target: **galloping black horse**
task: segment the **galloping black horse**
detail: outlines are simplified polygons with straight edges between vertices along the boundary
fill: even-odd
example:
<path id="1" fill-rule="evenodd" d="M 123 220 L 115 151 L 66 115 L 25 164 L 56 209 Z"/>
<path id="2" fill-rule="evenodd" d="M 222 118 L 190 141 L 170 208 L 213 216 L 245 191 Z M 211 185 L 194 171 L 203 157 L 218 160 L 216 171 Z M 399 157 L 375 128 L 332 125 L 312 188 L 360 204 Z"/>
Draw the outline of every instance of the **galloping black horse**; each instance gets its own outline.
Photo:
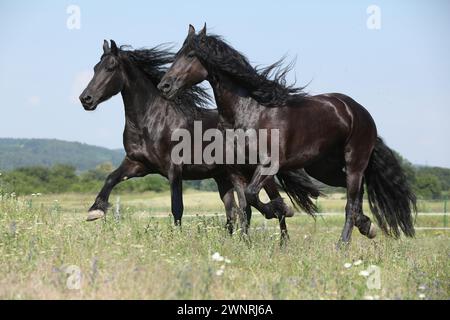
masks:
<path id="1" fill-rule="evenodd" d="M 108 206 L 108 198 L 115 185 L 130 178 L 143 176 L 153 173 L 159 173 L 169 179 L 172 199 L 172 211 L 176 225 L 180 225 L 183 211 L 182 190 L 182 179 L 199 179 L 214 178 L 217 183 L 220 195 L 226 210 L 228 228 L 232 233 L 235 204 L 232 185 L 226 174 L 224 166 L 203 164 L 197 165 L 176 165 L 171 160 L 171 151 L 175 142 L 171 140 L 171 134 L 175 129 L 184 128 L 192 132 L 195 119 L 202 121 L 204 130 L 218 127 L 218 111 L 199 107 L 207 101 L 208 96 L 202 89 L 195 87 L 185 90 L 176 101 L 172 102 L 162 97 L 156 87 L 166 70 L 163 66 L 173 61 L 173 54 L 161 47 L 145 50 L 127 50 L 120 48 L 111 39 L 111 48 L 105 40 L 100 62 L 94 67 L 95 74 L 87 87 L 80 96 L 81 103 L 86 110 L 95 110 L 98 105 L 120 92 L 124 102 L 126 120 L 123 138 L 126 155 L 120 167 L 108 176 L 103 187 L 89 211 L 88 220 L 95 220 L 104 216 Z M 296 199 L 298 205 L 311 214 L 315 208 L 308 195 L 317 196 L 318 192 L 306 174 L 300 170 L 279 177 L 280 183 L 298 187 L 293 191 L 286 186 L 285 191 Z M 264 186 L 271 199 L 280 199 L 276 183 L 272 179 Z M 259 203 L 254 206 L 269 218 L 272 211 L 270 206 Z M 250 209 L 246 208 L 247 212 L 250 218 Z M 285 210 L 291 210 L 286 206 Z"/>
<path id="2" fill-rule="evenodd" d="M 190 26 L 188 35 L 174 62 L 158 86 L 167 97 L 171 98 L 177 95 L 179 91 L 206 80 L 211 84 L 221 118 L 225 125 L 235 128 L 280 129 L 279 143 L 280 171 L 304 168 L 310 175 L 327 184 L 347 188 L 346 221 L 338 244 L 350 242 L 352 228 L 355 224 L 361 233 L 372 239 L 376 234 L 375 229 L 369 218 L 363 214 L 362 208 L 364 179 L 367 186 L 370 207 L 381 229 L 388 234 L 399 237 L 399 228 L 408 236 L 414 236 L 412 211 L 416 211 L 415 197 L 407 183 L 404 173 L 392 152 L 377 135 L 375 123 L 366 109 L 346 95 L 334 93 L 311 96 L 304 93 L 301 88 L 285 85 L 285 76 L 289 69 L 281 68 L 279 62 L 262 70 L 258 70 L 251 66 L 246 57 L 234 49 L 218 36 L 206 34 L 206 25 L 199 34 L 195 34 L 195 29 Z M 249 204 L 255 203 L 262 185 L 269 177 L 262 174 L 263 164 L 257 166 L 251 182 L 246 189 L 246 198 Z"/>

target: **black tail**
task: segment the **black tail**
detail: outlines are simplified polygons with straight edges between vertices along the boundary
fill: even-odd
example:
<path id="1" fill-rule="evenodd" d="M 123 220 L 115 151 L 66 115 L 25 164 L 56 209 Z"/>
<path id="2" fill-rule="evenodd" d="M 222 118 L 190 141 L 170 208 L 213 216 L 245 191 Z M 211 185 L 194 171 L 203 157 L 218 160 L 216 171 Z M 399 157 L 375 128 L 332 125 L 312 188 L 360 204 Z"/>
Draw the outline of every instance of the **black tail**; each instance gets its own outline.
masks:
<path id="1" fill-rule="evenodd" d="M 279 172 L 277 175 L 281 188 L 286 192 L 294 206 L 294 207 L 303 209 L 306 213 L 314 216 L 317 212 L 317 208 L 311 197 L 315 199 L 322 194 L 317 187 L 303 169 L 301 170 L 290 171 L 284 172 Z"/>
<path id="2" fill-rule="evenodd" d="M 406 236 L 413 237 L 415 233 L 413 222 L 413 212 L 417 214 L 416 198 L 410 187 L 405 175 L 398 161 L 392 151 L 384 143 L 381 138 L 378 138 L 365 173 L 365 178 L 367 186 L 369 205 L 371 210 L 381 229 L 387 234 L 397 238 L 401 235 L 399 228 L 403 231 Z"/>

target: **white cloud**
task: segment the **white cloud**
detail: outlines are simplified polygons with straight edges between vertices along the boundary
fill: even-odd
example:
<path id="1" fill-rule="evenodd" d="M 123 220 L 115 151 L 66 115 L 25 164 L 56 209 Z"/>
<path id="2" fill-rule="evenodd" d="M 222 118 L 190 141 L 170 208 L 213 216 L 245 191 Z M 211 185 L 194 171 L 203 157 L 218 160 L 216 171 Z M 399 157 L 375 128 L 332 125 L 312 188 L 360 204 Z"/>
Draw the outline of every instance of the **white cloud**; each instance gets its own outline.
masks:
<path id="1" fill-rule="evenodd" d="M 35 95 L 28 97 L 28 103 L 32 106 L 37 106 L 39 105 L 41 101 L 41 97 L 36 95 Z"/>
<path id="2" fill-rule="evenodd" d="M 93 75 L 93 71 L 91 70 L 84 70 L 79 72 L 78 72 L 75 76 L 73 81 L 71 90 L 70 99 L 71 103 L 75 104 L 79 104 L 79 97 L 82 92 L 86 87 L 90 80 L 92 79 Z"/>

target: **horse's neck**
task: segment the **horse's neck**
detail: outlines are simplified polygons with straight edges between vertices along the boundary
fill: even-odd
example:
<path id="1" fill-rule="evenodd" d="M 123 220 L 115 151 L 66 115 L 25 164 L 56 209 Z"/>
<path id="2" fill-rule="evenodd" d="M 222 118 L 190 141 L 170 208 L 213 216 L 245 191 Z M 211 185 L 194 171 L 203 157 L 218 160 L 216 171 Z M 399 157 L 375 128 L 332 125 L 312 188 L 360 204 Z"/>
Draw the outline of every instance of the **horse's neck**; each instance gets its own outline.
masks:
<path id="1" fill-rule="evenodd" d="M 214 95 L 219 112 L 223 121 L 224 121 L 229 125 L 235 126 L 241 124 L 242 117 L 250 112 L 254 115 L 259 112 L 260 108 L 254 107 L 258 104 L 249 95 L 246 89 L 236 83 L 226 75 L 219 74 L 209 79 L 209 81 L 213 89 Z"/>
<path id="2" fill-rule="evenodd" d="M 155 102 L 159 97 L 158 91 L 151 81 L 141 74 L 135 72 L 132 76 L 128 75 L 122 94 L 125 110 L 125 115 L 127 123 L 133 128 L 142 130 L 145 125 L 145 121 L 150 108 L 155 106 Z"/>

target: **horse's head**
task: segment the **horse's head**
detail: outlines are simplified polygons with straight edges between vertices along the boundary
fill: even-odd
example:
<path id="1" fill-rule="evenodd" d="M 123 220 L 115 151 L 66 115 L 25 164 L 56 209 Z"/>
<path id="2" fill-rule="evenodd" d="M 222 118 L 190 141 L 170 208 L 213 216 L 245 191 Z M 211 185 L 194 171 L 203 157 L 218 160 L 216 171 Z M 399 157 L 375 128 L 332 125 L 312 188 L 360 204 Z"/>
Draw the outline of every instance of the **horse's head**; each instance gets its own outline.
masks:
<path id="1" fill-rule="evenodd" d="M 199 57 L 194 44 L 197 41 L 201 41 L 202 38 L 206 36 L 206 23 L 204 27 L 197 36 L 194 27 L 190 24 L 188 35 L 182 47 L 176 55 L 174 62 L 161 80 L 158 86 L 164 96 L 168 98 L 173 98 L 182 90 L 193 86 L 205 80 L 208 76 L 208 72 Z"/>
<path id="2" fill-rule="evenodd" d="M 98 104 L 107 100 L 122 91 L 124 83 L 124 79 L 119 56 L 119 49 L 114 41 L 111 39 L 111 48 L 105 39 L 103 46 L 103 54 L 99 63 L 96 64 L 94 68 L 94 76 L 79 98 L 84 108 L 89 111 L 95 110 Z"/>

